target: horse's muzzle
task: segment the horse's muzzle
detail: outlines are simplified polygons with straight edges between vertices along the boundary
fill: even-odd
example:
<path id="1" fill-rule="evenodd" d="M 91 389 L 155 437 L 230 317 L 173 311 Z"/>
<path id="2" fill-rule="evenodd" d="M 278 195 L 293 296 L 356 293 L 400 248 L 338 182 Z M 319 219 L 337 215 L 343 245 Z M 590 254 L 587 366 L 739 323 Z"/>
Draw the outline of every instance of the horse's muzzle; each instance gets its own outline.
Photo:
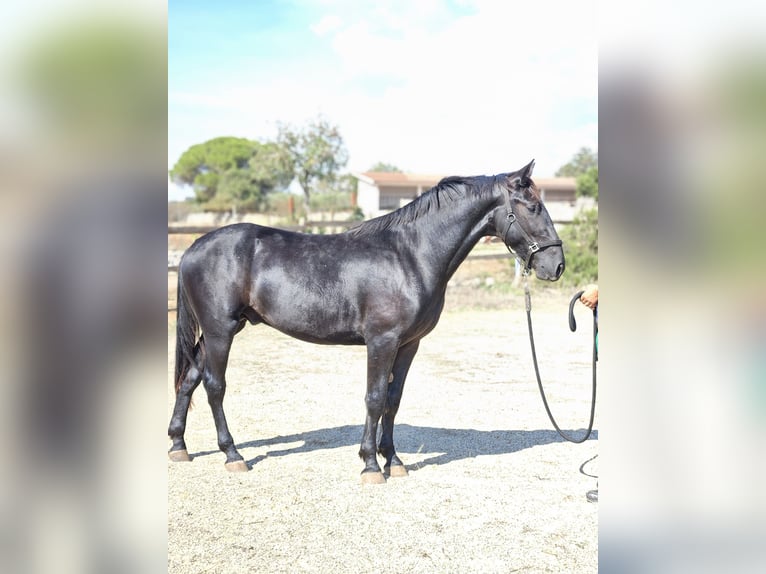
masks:
<path id="1" fill-rule="evenodd" d="M 549 249 L 536 252 L 532 261 L 532 266 L 538 279 L 550 281 L 556 281 L 561 278 L 565 270 L 565 262 L 563 252 L 560 247 L 552 247 Z"/>

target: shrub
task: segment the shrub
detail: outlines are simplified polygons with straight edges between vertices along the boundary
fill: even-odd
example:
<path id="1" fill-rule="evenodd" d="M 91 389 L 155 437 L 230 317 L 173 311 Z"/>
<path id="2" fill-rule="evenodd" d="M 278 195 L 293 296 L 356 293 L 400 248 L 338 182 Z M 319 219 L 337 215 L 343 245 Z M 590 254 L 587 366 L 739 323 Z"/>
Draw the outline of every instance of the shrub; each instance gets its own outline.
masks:
<path id="1" fill-rule="evenodd" d="M 561 279 L 563 285 L 579 287 L 591 283 L 596 283 L 598 279 L 598 209 L 592 209 L 579 213 L 570 225 L 565 228 L 561 234 L 566 261 L 566 270 Z"/>

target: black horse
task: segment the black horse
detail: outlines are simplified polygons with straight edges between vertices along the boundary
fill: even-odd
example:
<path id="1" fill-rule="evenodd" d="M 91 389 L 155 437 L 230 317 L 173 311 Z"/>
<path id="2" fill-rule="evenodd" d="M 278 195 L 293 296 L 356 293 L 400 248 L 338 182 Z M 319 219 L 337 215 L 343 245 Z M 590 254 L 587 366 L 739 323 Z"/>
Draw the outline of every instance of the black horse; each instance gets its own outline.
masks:
<path id="1" fill-rule="evenodd" d="M 171 460 L 189 460 L 184 439 L 187 412 L 193 391 L 203 380 L 216 426 L 219 447 L 226 455 L 226 468 L 234 472 L 248 469 L 229 432 L 222 404 L 226 387 L 225 372 L 233 338 L 247 323 L 263 323 L 299 339 L 319 344 L 367 345 L 366 419 L 359 455 L 364 460 L 363 483 L 385 482 L 376 456 L 378 451 L 385 459 L 385 468 L 391 477 L 408 474 L 394 449 L 393 428 L 407 374 L 421 339 L 436 326 L 443 308 L 447 282 L 481 237 L 496 234 L 539 279 L 556 281 L 565 270 L 562 243 L 531 179 L 534 161 L 520 170 L 489 177 L 449 177 L 401 209 L 336 235 L 309 235 L 248 224 L 237 224 L 218 229 L 198 239 L 184 254 L 178 272 L 176 376 L 176 401 L 168 432 L 173 444 L 169 453 Z M 376 445 L 377 427 L 382 416 L 381 442 Z"/>

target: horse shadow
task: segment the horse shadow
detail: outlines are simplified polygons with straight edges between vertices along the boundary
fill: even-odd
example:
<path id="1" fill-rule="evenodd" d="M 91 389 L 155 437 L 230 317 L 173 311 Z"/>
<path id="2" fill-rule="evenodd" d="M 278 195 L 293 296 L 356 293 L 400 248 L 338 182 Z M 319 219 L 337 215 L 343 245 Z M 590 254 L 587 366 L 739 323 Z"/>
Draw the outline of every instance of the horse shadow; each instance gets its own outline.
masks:
<path id="1" fill-rule="evenodd" d="M 417 469 L 432 465 L 441 465 L 460 460 L 473 458 L 477 456 L 510 454 L 532 447 L 566 441 L 553 429 L 535 430 L 498 430 L 454 429 L 401 424 L 396 426 L 395 437 L 397 452 L 406 458 L 408 454 L 437 453 L 419 462 L 406 465 L 411 469 Z M 277 447 L 246 461 L 249 468 L 268 457 L 276 457 L 360 445 L 364 425 L 345 425 L 336 427 L 312 430 L 290 435 L 282 435 L 239 443 L 235 447 L 246 455 L 247 449 L 259 449 L 265 447 Z M 571 436 L 583 436 L 585 429 L 564 431 Z M 217 454 L 220 450 L 193 453 L 193 457 Z M 588 440 L 598 440 L 598 431 L 594 429 Z"/>

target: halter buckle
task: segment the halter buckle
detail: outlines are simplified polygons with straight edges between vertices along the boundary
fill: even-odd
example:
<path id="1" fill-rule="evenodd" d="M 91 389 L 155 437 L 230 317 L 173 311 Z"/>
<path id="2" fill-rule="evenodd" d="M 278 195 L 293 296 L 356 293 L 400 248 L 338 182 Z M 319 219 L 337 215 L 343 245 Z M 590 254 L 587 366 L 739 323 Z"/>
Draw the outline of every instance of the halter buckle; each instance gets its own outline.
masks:
<path id="1" fill-rule="evenodd" d="M 529 246 L 530 252 L 534 253 L 535 252 L 539 251 L 540 248 L 538 243 L 536 242 L 532 242 Z"/>

